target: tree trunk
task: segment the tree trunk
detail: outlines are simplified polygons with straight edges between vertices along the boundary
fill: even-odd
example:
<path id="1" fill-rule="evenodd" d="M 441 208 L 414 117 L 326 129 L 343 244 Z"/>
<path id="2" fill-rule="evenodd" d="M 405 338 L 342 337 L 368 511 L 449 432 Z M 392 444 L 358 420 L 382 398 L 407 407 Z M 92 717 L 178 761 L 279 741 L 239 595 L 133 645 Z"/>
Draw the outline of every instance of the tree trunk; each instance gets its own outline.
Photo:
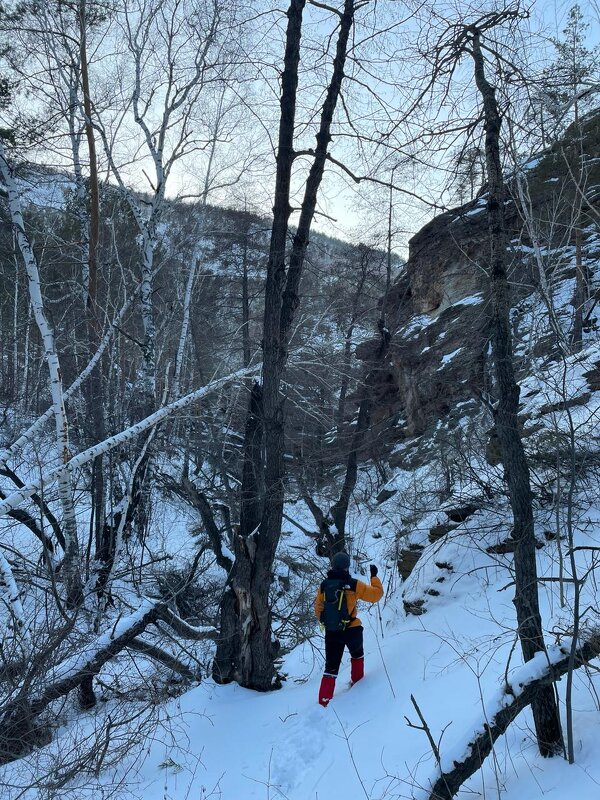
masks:
<path id="1" fill-rule="evenodd" d="M 79 0 L 79 52 L 84 115 L 84 127 L 88 147 L 89 167 L 89 226 L 87 214 L 83 215 L 81 236 L 84 243 L 83 261 L 87 260 L 87 270 L 83 273 L 87 278 L 84 282 L 84 293 L 87 335 L 87 355 L 89 361 L 98 349 L 102 338 L 102 332 L 97 312 L 98 264 L 98 253 L 100 222 L 99 184 L 96 147 L 92 119 L 92 107 L 89 78 L 89 67 L 87 49 L 87 9 L 86 0 Z M 105 482 L 103 456 L 99 456 L 92 464 L 92 504 L 96 559 L 101 564 L 107 564 L 113 556 L 111 549 L 114 537 L 109 535 L 110 528 L 105 518 Z M 107 437 L 104 413 L 104 386 L 103 359 L 99 358 L 98 368 L 91 373 L 85 396 L 93 443 L 101 442 Z"/>
<path id="2" fill-rule="evenodd" d="M 55 346 L 54 332 L 46 317 L 37 261 L 26 232 L 16 182 L 6 159 L 3 146 L 0 141 L 0 174 L 7 188 L 10 215 L 28 278 L 30 297 L 34 315 L 42 341 L 49 374 L 49 384 L 55 421 L 57 445 L 63 465 L 67 463 L 70 457 L 69 447 L 68 422 L 64 402 L 61 368 Z M 65 555 L 63 567 L 63 573 L 67 602 L 72 606 L 79 604 L 82 598 L 82 584 L 80 571 L 78 534 L 69 473 L 65 469 L 58 473 L 57 480 L 63 515 L 63 528 L 65 540 Z"/>
<path id="3" fill-rule="evenodd" d="M 323 104 L 314 158 L 307 180 L 298 227 L 293 240 L 288 271 L 286 276 L 285 257 L 290 207 L 291 170 L 294 159 L 294 133 L 302 18 L 306 0 L 291 0 L 287 15 L 288 19 L 282 83 L 273 222 L 267 271 L 263 333 L 263 368 L 260 392 L 262 420 L 246 427 L 245 453 L 249 453 L 253 446 L 248 440 L 262 427 L 262 446 L 259 463 L 264 465 L 264 487 L 260 484 L 254 471 L 247 469 L 248 457 L 244 465 L 239 536 L 236 541 L 231 587 L 236 601 L 226 592 L 220 609 L 224 635 L 237 625 L 239 644 L 234 666 L 222 658 L 224 644 L 217 654 L 216 664 L 223 679 L 230 680 L 234 675 L 243 686 L 265 691 L 276 686 L 274 662 L 278 644 L 271 641 L 271 615 L 269 597 L 274 559 L 281 532 L 284 497 L 283 470 L 284 435 L 284 415 L 281 381 L 287 358 L 292 326 L 299 302 L 298 291 L 319 189 L 326 161 L 332 120 L 342 84 L 348 40 L 354 17 L 354 0 L 346 0 L 340 24 L 332 77 Z M 226 611 L 237 614 L 237 622 L 223 616 Z M 250 408 L 249 421 L 254 416 Z"/>
<path id="4" fill-rule="evenodd" d="M 574 307 L 574 320 L 572 340 L 573 344 L 573 351 L 578 352 L 582 349 L 583 339 L 583 332 L 584 310 L 587 297 L 587 283 L 585 269 L 583 264 L 582 251 L 582 232 L 581 230 L 583 223 L 581 211 L 581 200 L 577 199 L 578 206 L 579 210 L 576 217 L 575 224 L 575 275 L 576 279 L 575 292 L 573 301 Z"/>
<path id="5" fill-rule="evenodd" d="M 196 640 L 213 639 L 215 631 L 211 628 L 194 628 L 176 616 L 164 602 L 145 600 L 139 608 L 127 617 L 121 617 L 118 622 L 90 643 L 82 646 L 76 653 L 54 667 L 51 673 L 52 681 L 46 684 L 36 697 L 30 698 L 28 692 L 31 681 L 31 674 L 27 678 L 16 697 L 10 699 L 0 711 L 0 765 L 8 763 L 21 756 L 37 743 L 37 719 L 54 700 L 65 696 L 74 689 L 80 689 L 80 695 L 89 708 L 94 704 L 92 681 L 104 665 L 126 648 L 132 646 L 143 650 L 153 657 L 158 657 L 157 649 L 137 640 L 148 626 L 161 620 L 173 629 L 180 637 Z M 64 633 L 69 633 L 73 626 L 72 620 Z"/>
<path id="6" fill-rule="evenodd" d="M 527 706 L 535 704 L 539 696 L 547 691 L 553 692 L 553 684 L 571 669 L 583 666 L 600 653 L 600 638 L 593 636 L 580 647 L 575 650 L 573 662 L 570 654 L 563 653 L 561 659 L 548 664 L 540 676 L 533 679 L 528 675 L 524 683 L 517 683 L 518 693 L 510 686 L 506 686 L 495 715 L 482 720 L 481 732 L 468 742 L 465 756 L 459 761 L 454 761 L 452 769 L 441 774 L 435 781 L 427 800 L 451 800 L 458 792 L 467 779 L 480 769 L 484 761 L 491 752 L 497 739 L 505 733 L 510 724 Z"/>
<path id="7" fill-rule="evenodd" d="M 504 216 L 505 191 L 500 158 L 500 143 L 501 117 L 496 100 L 495 89 L 486 78 L 479 31 L 475 28 L 472 39 L 472 56 L 474 60 L 476 85 L 483 99 L 485 126 L 485 145 L 488 188 L 487 210 L 490 241 L 490 276 L 493 310 L 492 341 L 498 396 L 496 424 L 513 515 L 515 547 L 514 560 L 516 590 L 514 601 L 517 615 L 518 633 L 525 662 L 531 660 L 536 653 L 545 650 L 541 618 L 539 609 L 533 511 L 529 469 L 518 426 L 519 390 L 514 371 L 510 317 L 510 294 L 507 270 L 507 253 Z M 553 688 L 548 686 L 537 694 L 532 703 L 533 714 L 540 753 L 545 756 L 558 752 L 562 746 L 560 721 Z"/>

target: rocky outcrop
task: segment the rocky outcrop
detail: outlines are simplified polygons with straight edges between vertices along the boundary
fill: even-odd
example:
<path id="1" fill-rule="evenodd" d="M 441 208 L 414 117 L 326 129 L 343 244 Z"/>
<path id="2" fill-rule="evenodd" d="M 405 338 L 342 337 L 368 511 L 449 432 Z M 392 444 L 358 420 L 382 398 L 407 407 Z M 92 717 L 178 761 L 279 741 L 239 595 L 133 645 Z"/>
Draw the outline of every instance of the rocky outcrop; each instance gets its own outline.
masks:
<path id="1" fill-rule="evenodd" d="M 389 297 L 391 345 L 377 373 L 379 388 L 374 416 L 376 421 L 388 418 L 397 420 L 395 431 L 396 440 L 418 436 L 434 428 L 440 420 L 451 423 L 459 418 L 461 403 L 476 401 L 490 388 L 489 344 L 491 312 L 486 271 L 488 258 L 488 237 L 485 192 L 462 207 L 441 214 L 422 228 L 409 242 L 409 258 Z M 569 213 L 577 193 L 569 164 L 574 151 L 572 133 L 545 153 L 521 166 L 533 212 L 538 223 Z M 539 282 L 537 267 L 531 256 L 531 245 L 516 202 L 508 196 L 506 210 L 507 228 L 515 256 L 513 267 L 515 303 L 531 294 Z M 600 184 L 600 117 L 598 113 L 589 116 L 584 125 L 588 185 Z M 358 347 L 356 354 L 359 359 L 370 362 L 377 343 L 375 339 Z M 564 239 L 564 225 L 556 226 L 557 247 L 566 247 L 571 243 Z M 546 344 L 542 336 L 537 346 L 552 352 L 554 343 L 549 335 Z M 592 197 L 593 210 L 588 219 L 598 213 L 598 198 Z M 508 184 L 516 197 L 515 177 Z M 514 322 L 517 341 L 519 320 L 515 315 Z"/>
<path id="2" fill-rule="evenodd" d="M 379 409 L 381 415 L 399 415 L 406 436 L 419 435 L 440 418 L 447 418 L 457 404 L 478 394 L 485 383 L 489 314 L 484 276 L 478 263 L 487 238 L 484 209 L 479 200 L 455 212 L 448 212 L 431 221 L 409 243 L 409 257 L 404 273 L 394 286 L 388 302 L 393 311 L 391 321 L 392 342 L 388 355 L 386 381 L 397 391 L 386 393 L 395 402 Z M 357 356 L 366 361 L 370 360 L 373 344 L 368 342 L 357 349 Z"/>

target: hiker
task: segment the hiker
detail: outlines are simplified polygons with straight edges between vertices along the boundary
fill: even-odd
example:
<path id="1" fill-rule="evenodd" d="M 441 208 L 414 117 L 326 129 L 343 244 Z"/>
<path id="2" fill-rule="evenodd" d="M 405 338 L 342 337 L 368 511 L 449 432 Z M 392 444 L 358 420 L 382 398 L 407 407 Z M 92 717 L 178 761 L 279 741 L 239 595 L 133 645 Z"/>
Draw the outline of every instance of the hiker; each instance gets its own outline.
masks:
<path id="1" fill-rule="evenodd" d="M 377 575 L 377 566 L 370 565 L 370 585 L 351 577 L 349 573 L 350 558 L 347 553 L 341 552 L 334 555 L 331 562 L 332 568 L 317 590 L 315 601 L 315 613 L 325 630 L 325 669 L 320 686 L 318 703 L 326 707 L 334 695 L 335 685 L 345 646 L 349 650 L 351 658 L 351 686 L 364 677 L 363 627 L 356 613 L 356 602 L 361 599 L 371 603 L 377 603 L 383 596 L 383 587 Z"/>

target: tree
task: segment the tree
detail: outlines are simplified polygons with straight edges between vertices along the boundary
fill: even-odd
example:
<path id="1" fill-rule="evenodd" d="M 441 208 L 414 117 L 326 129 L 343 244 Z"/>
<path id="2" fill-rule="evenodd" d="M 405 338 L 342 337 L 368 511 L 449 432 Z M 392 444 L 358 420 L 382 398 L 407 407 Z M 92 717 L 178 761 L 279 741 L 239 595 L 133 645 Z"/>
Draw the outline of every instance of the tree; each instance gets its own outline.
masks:
<path id="1" fill-rule="evenodd" d="M 517 612 L 518 632 L 524 659 L 528 661 L 545 648 L 538 597 L 534 523 L 529 469 L 519 430 L 518 416 L 519 404 L 519 387 L 515 378 L 510 320 L 510 293 L 507 264 L 508 258 L 504 214 L 506 195 L 500 155 L 500 137 L 502 117 L 496 97 L 496 90 L 487 77 L 481 39 L 486 31 L 521 13 L 514 7 L 502 13 L 490 15 L 465 29 L 466 47 L 473 60 L 476 85 L 482 99 L 484 116 L 486 172 L 488 190 L 487 205 L 489 236 L 489 273 L 493 307 L 492 342 L 498 397 L 498 404 L 495 415 L 497 431 L 507 480 L 514 523 L 515 606 Z M 552 687 L 548 686 L 531 701 L 539 748 L 542 755 L 553 755 L 562 748 L 562 737 L 558 709 Z"/>
<path id="2" fill-rule="evenodd" d="M 574 313 L 572 337 L 572 344 L 575 350 L 581 349 L 583 338 L 583 326 L 584 312 L 589 293 L 588 278 L 582 259 L 582 189 L 585 185 L 585 171 L 581 139 L 581 121 L 582 111 L 590 107 L 590 102 L 600 89 L 600 47 L 596 46 L 590 49 L 585 45 L 589 28 L 580 7 L 577 3 L 569 9 L 562 39 L 554 39 L 553 43 L 556 50 L 556 60 L 544 73 L 542 93 L 553 124 L 553 136 L 563 133 L 567 123 L 572 122 L 573 158 L 564 157 L 569 163 L 576 189 L 573 224 L 575 236 L 576 285 L 573 299 Z"/>
<path id="3" fill-rule="evenodd" d="M 244 686 L 261 690 L 271 689 L 275 684 L 274 660 L 278 648 L 271 642 L 271 614 L 269 600 L 272 567 L 281 533 L 284 496 L 283 456 L 284 446 L 284 405 L 281 387 L 283 372 L 288 360 L 292 328 L 299 302 L 298 292 L 311 228 L 332 134 L 332 123 L 343 79 L 349 39 L 356 9 L 362 5 L 354 0 L 345 0 L 342 12 L 335 12 L 340 21 L 332 74 L 322 106 L 313 159 L 306 182 L 298 226 L 293 238 L 288 261 L 286 251 L 289 227 L 292 168 L 295 159 L 294 142 L 301 37 L 305 0 L 292 0 L 288 9 L 283 73 L 281 80 L 280 113 L 272 226 L 265 291 L 262 380 L 252 387 L 245 432 L 239 532 L 235 540 L 235 558 L 221 606 L 221 627 L 213 673 L 216 680 L 226 682 L 236 679 Z"/>
<path id="4" fill-rule="evenodd" d="M 461 205 L 474 199 L 477 193 L 481 189 L 484 179 L 484 154 L 480 146 L 463 147 L 452 160 L 453 172 L 452 186 L 455 200 Z"/>
<path id="5" fill-rule="evenodd" d="M 497 88 L 487 76 L 489 61 L 498 66 L 498 74 L 505 74 L 508 62 L 503 56 L 502 47 L 494 37 L 498 30 L 516 23 L 526 15 L 516 3 L 500 11 L 481 14 L 471 22 L 442 23 L 444 29 L 430 55 L 432 64 L 432 78 L 421 98 L 437 83 L 447 92 L 459 63 L 466 54 L 472 61 L 475 84 L 482 108 L 477 110 L 478 119 L 483 120 L 485 137 L 484 141 L 488 240 L 487 270 L 492 304 L 491 337 L 497 399 L 494 411 L 496 428 L 508 489 L 513 521 L 515 588 L 514 602 L 517 616 L 517 630 L 524 661 L 530 661 L 539 652 L 546 652 L 539 606 L 532 495 L 529 468 L 519 429 L 519 386 L 516 378 L 510 317 L 511 291 L 508 274 L 509 260 L 505 215 L 507 194 L 501 162 L 501 131 L 505 113 L 500 107 L 497 96 Z M 563 747 L 560 720 L 553 690 L 549 685 L 533 698 L 532 707 L 539 750 L 543 756 L 553 755 Z"/>
<path id="6" fill-rule="evenodd" d="M 600 49 L 597 45 L 590 49 L 585 44 L 590 25 L 586 22 L 580 6 L 576 4 L 569 9 L 562 39 L 552 39 L 556 52 L 556 59 L 544 72 L 542 79 L 541 95 L 552 121 L 552 134 L 554 138 L 562 132 L 571 120 L 577 130 L 582 110 L 589 108 L 594 96 L 600 89 Z"/>
<path id="7" fill-rule="evenodd" d="M 6 155 L 4 146 L 0 139 L 0 175 L 7 191 L 11 220 L 20 252 L 27 272 L 31 302 L 35 318 L 43 343 L 45 358 L 49 375 L 49 384 L 56 429 L 56 440 L 62 462 L 66 464 L 70 457 L 68 421 L 64 401 L 64 396 L 60 363 L 56 347 L 54 331 L 48 319 L 44 303 L 37 260 L 25 229 L 18 187 Z M 63 528 L 65 539 L 65 556 L 63 569 L 68 605 L 78 605 L 82 599 L 82 583 L 79 560 L 80 552 L 75 512 L 73 502 L 71 481 L 67 472 L 62 471 L 58 480 L 63 515 Z"/>

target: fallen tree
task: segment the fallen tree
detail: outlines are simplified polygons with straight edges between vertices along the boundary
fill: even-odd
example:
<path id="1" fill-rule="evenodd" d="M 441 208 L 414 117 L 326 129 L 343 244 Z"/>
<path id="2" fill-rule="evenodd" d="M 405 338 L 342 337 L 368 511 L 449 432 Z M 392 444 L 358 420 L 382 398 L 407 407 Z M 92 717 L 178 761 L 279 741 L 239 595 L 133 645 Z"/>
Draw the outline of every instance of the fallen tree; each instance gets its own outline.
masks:
<path id="1" fill-rule="evenodd" d="M 464 782 L 479 770 L 499 737 L 505 733 L 512 721 L 544 691 L 569 671 L 571 656 L 571 645 L 550 647 L 547 653 L 541 652 L 513 673 L 510 683 L 505 685 L 492 709 L 486 709 L 481 724 L 477 727 L 475 736 L 468 741 L 459 757 L 452 760 L 452 766 L 445 771 L 440 763 L 440 774 L 432 780 L 432 787 L 426 800 L 450 800 L 455 797 Z M 600 655 L 600 631 L 594 631 L 582 645 L 575 650 L 574 668 L 579 668 Z"/>
<path id="2" fill-rule="evenodd" d="M 242 369 L 221 378 L 216 378 L 206 385 L 166 405 L 124 430 L 91 447 L 72 457 L 62 465 L 48 471 L 40 478 L 24 485 L 0 501 L 0 517 L 7 515 L 22 504 L 26 500 L 58 480 L 63 473 L 71 473 L 93 460 L 98 456 L 135 439 L 143 432 L 154 427 L 175 413 L 191 405 L 211 393 L 230 383 L 242 380 L 259 372 L 262 366 L 258 364 L 254 366 Z"/>
<path id="3" fill-rule="evenodd" d="M 184 674 L 183 665 L 176 659 L 158 648 L 138 639 L 149 625 L 161 621 L 169 626 L 180 636 L 192 640 L 215 639 L 217 632 L 213 627 L 193 627 L 177 616 L 164 601 L 145 599 L 136 611 L 113 622 L 110 628 L 79 649 L 74 654 L 46 671 L 46 684 L 35 693 L 31 692 L 31 678 L 27 678 L 13 693 L 11 698 L 0 712 L 0 765 L 10 762 L 21 756 L 42 741 L 48 741 L 47 732 L 39 722 L 39 717 L 53 701 L 65 696 L 74 689 L 85 686 L 87 706 L 93 705 L 89 697 L 92 680 L 105 664 L 126 648 L 136 649 Z M 71 620 L 67 627 L 69 632 L 74 628 Z"/>

